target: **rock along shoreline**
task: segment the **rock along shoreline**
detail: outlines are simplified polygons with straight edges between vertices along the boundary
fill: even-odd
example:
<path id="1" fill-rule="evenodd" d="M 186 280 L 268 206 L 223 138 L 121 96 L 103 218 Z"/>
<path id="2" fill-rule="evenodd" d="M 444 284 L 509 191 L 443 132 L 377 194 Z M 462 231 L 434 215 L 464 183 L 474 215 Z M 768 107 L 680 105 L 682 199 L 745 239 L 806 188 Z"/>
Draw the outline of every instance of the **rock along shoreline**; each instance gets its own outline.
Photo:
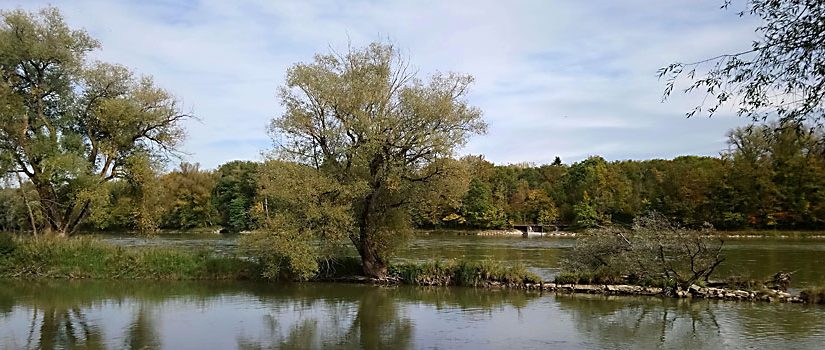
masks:
<path id="1" fill-rule="evenodd" d="M 799 295 L 794 295 L 785 291 L 770 289 L 755 291 L 709 287 L 702 287 L 694 284 L 686 290 L 680 290 L 670 295 L 666 289 L 659 287 L 649 287 L 629 285 L 559 284 L 550 282 L 536 283 L 505 283 L 490 281 L 483 284 L 479 288 L 500 289 L 520 289 L 530 291 L 552 292 L 566 294 L 616 295 L 620 296 L 653 296 L 670 297 L 680 299 L 701 299 L 714 300 L 789 303 L 806 303 L 806 300 Z M 349 277 L 326 279 L 320 282 L 337 282 L 382 285 L 388 286 L 404 284 L 397 278 L 373 279 L 361 276 Z"/>
<path id="2" fill-rule="evenodd" d="M 601 285 L 579 284 L 565 284 L 547 283 L 533 284 L 527 283 L 520 287 L 527 290 L 537 290 L 562 293 L 600 294 L 604 295 L 671 296 L 675 298 L 684 298 L 741 301 L 753 301 L 799 303 L 805 303 L 805 300 L 798 295 L 793 295 L 785 291 L 769 289 L 757 291 L 708 287 L 701 287 L 697 285 L 693 285 L 686 290 L 678 290 L 675 295 L 668 295 L 665 289 L 658 287 L 647 287 L 631 285 Z M 495 282 L 491 282 L 487 285 L 492 288 L 503 287 Z M 515 285 L 506 287 L 520 288 Z"/>

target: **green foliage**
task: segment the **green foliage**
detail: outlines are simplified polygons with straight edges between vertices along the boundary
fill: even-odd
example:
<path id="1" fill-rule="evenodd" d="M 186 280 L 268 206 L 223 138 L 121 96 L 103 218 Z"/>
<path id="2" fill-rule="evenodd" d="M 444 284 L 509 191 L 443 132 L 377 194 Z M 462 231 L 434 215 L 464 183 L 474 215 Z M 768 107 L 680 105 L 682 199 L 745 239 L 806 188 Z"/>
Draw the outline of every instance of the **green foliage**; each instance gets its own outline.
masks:
<path id="1" fill-rule="evenodd" d="M 31 231 L 34 223 L 34 227 L 41 227 L 43 220 L 37 200 L 37 195 L 30 183 L 23 183 L 21 187 L 13 188 L 0 188 L 0 232 L 27 231 Z"/>
<path id="2" fill-rule="evenodd" d="M 273 226 L 270 230 L 257 230 L 243 236 L 241 240 L 241 245 L 245 253 L 255 258 L 262 265 L 262 277 L 269 279 L 277 279 L 284 278 L 298 280 L 308 280 L 314 278 L 320 270 L 318 262 L 320 256 L 317 248 L 309 237 L 304 237 L 301 230 L 284 225 L 277 227 Z"/>
<path id="3" fill-rule="evenodd" d="M 258 171 L 259 163 L 248 161 L 231 161 L 220 166 L 216 172 L 217 180 L 212 193 L 213 203 L 220 216 L 220 224 L 230 232 L 238 232 L 253 229 L 253 216 L 251 212 L 258 191 Z M 265 211 L 270 209 L 262 205 L 258 211 Z"/>
<path id="4" fill-rule="evenodd" d="M 315 170 L 300 164 L 271 161 L 261 166 L 260 193 L 266 197 L 272 208 L 271 212 L 259 213 L 258 221 L 261 228 L 243 236 L 241 240 L 241 246 L 247 254 L 257 259 L 264 267 L 264 277 L 274 279 L 281 277 L 302 280 L 313 278 L 319 271 L 318 260 L 335 251 L 336 246 L 345 236 L 351 219 L 345 207 L 334 200 L 324 201 L 316 201 L 317 195 L 337 186 L 329 178 L 319 177 Z M 304 189 L 299 194 L 295 189 Z"/>
<path id="5" fill-rule="evenodd" d="M 599 271 L 590 273 L 586 272 L 563 272 L 559 274 L 553 279 L 556 284 L 603 284 L 612 285 L 626 283 L 632 283 L 637 285 L 652 286 L 661 286 L 654 283 L 656 281 L 647 280 L 641 281 L 643 280 L 630 281 L 622 276 L 612 273 L 606 273 L 606 271 Z"/>
<path id="6" fill-rule="evenodd" d="M 279 183 L 273 186 L 300 193 L 310 205 L 306 207 L 309 215 L 293 215 L 298 225 L 308 227 L 318 207 L 315 203 L 333 203 L 349 215 L 349 220 L 337 222 L 342 226 L 323 225 L 339 238 L 341 233 L 352 242 L 362 259 L 365 274 L 375 277 L 386 276 L 390 258 L 410 229 L 414 208 L 432 203 L 432 189 L 453 174 L 446 159 L 473 134 L 483 132 L 486 126 L 481 119 L 481 112 L 467 102 L 468 89 L 473 80 L 471 76 L 452 73 L 434 75 L 426 82 L 415 77 L 408 64 L 391 44 L 374 43 L 366 47 L 352 50 L 342 55 L 336 53 L 316 55 L 314 62 L 294 64 L 287 72 L 286 82 L 279 94 L 285 113 L 272 121 L 271 128 L 272 136 L 281 147 L 278 154 L 284 159 L 305 165 L 310 169 L 295 174 L 308 177 L 308 181 L 321 180 L 329 185 L 327 191 L 307 193 L 308 186 L 291 186 Z M 291 179 L 275 177 L 268 180 L 290 183 Z M 327 233 L 322 230 L 319 237 L 328 237 Z"/>
<path id="7" fill-rule="evenodd" d="M 599 157 L 592 157 L 568 167 L 547 165 L 537 167 L 525 164 L 496 166 L 479 157 L 466 157 L 462 160 L 471 170 L 470 186 L 462 202 L 460 212 L 442 217 L 445 225 L 472 228 L 491 228 L 517 223 L 572 225 L 577 228 L 596 228 L 613 224 L 630 225 L 634 219 L 650 211 L 656 211 L 675 223 L 698 229 L 707 223 L 726 229 L 756 228 L 813 229 L 825 227 L 825 164 L 823 131 L 795 124 L 769 124 L 764 126 L 735 129 L 729 133 L 729 150 L 718 157 L 681 156 L 670 160 L 621 161 L 608 162 Z"/>
<path id="8" fill-rule="evenodd" d="M 574 226 L 581 228 L 592 228 L 601 227 L 604 222 L 605 224 L 608 220 L 603 219 L 601 215 L 596 210 L 589 202 L 586 192 L 582 202 L 578 203 L 574 206 Z"/>
<path id="9" fill-rule="evenodd" d="M 0 26 L 0 101 L 4 105 L 0 110 L 0 163 L 15 164 L 13 171 L 26 177 L 36 190 L 46 230 L 69 236 L 81 224 L 95 204 L 106 201 L 105 183 L 113 179 L 129 177 L 134 157 L 155 161 L 175 148 L 184 135 L 179 123 L 189 116 L 179 112 L 178 104 L 169 93 L 155 86 L 150 77 L 137 77 L 124 67 L 90 60 L 87 55 L 100 45 L 84 31 L 70 29 L 56 8 L 46 8 L 34 14 L 22 10 L 2 11 Z M 139 210 L 136 220 L 141 228 L 155 225 L 151 216 Z M 152 208 L 144 200 L 143 209 Z"/>
<path id="10" fill-rule="evenodd" d="M 14 237 L 9 234 L 4 233 L 0 233 L 0 256 L 4 256 L 12 254 L 16 250 L 17 246 L 17 242 L 15 241 Z"/>
<path id="11" fill-rule="evenodd" d="M 161 196 L 164 209 L 161 215 L 161 227 L 167 228 L 188 229 L 213 226 L 217 220 L 217 214 L 213 206 L 212 193 L 215 186 L 215 178 L 211 172 L 201 171 L 198 164 L 181 163 L 180 169 L 164 175 L 159 179 L 162 192 Z"/>
<path id="12" fill-rule="evenodd" d="M 461 213 L 469 226 L 477 228 L 496 228 L 503 227 L 506 223 L 504 213 L 494 204 L 492 196 L 492 191 L 489 186 L 478 179 L 472 179 L 469 185 L 469 188 L 464 198 Z"/>

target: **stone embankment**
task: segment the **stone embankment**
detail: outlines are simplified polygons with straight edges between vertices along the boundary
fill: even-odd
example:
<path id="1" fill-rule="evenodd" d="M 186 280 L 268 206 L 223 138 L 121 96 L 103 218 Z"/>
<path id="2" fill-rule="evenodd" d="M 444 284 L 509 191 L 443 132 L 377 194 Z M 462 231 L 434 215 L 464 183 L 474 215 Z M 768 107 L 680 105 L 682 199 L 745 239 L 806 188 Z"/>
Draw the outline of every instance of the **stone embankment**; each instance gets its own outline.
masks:
<path id="1" fill-rule="evenodd" d="M 545 283 L 535 284 L 526 283 L 521 286 L 515 285 L 505 285 L 495 282 L 490 282 L 487 286 L 492 287 L 522 288 L 529 290 L 538 290 L 551 292 L 614 295 L 632 295 L 645 296 L 668 295 L 667 291 L 658 287 L 646 287 L 630 285 L 601 285 Z M 688 290 L 680 290 L 672 297 L 683 298 L 725 300 L 754 301 L 802 303 L 805 301 L 797 295 L 793 295 L 784 291 L 768 289 L 757 291 L 751 291 L 732 289 L 702 287 L 693 284 Z"/>
<path id="2" fill-rule="evenodd" d="M 474 235 L 481 236 L 522 236 L 526 235 L 531 236 L 561 237 L 575 237 L 577 233 L 566 231 L 559 231 L 537 232 L 531 232 L 527 234 L 521 231 L 513 229 L 514 230 L 489 230 L 477 231 Z"/>

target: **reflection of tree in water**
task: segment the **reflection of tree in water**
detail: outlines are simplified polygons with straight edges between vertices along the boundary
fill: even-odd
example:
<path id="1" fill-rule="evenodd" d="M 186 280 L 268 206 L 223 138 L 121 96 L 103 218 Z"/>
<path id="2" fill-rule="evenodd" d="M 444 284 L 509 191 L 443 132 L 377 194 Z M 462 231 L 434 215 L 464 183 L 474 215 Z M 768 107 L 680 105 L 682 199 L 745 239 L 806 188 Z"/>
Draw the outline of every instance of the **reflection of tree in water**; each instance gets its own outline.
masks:
<path id="1" fill-rule="evenodd" d="M 26 344 L 26 349 L 104 349 L 103 339 L 99 327 L 90 323 L 79 307 L 48 306 L 40 309 L 33 307 L 32 320 Z"/>
<path id="2" fill-rule="evenodd" d="M 238 343 L 239 348 L 246 349 L 293 348 L 297 349 L 326 348 L 404 349 L 412 347 L 413 326 L 411 320 L 400 314 L 398 305 L 392 295 L 392 291 L 379 288 L 363 288 L 358 299 L 349 299 L 344 302 L 319 302 L 315 305 L 301 304 L 315 310 L 323 305 L 331 309 L 323 312 L 329 319 L 303 318 L 294 323 L 286 333 L 282 332 L 277 316 L 270 315 L 264 319 L 265 328 L 269 335 L 268 339 L 257 342 L 251 339 L 239 338 Z M 354 305 L 357 304 L 354 318 L 349 311 Z M 333 326 L 338 329 L 328 329 Z"/>
<path id="3" fill-rule="evenodd" d="M 410 319 L 401 317 L 395 299 L 382 289 L 373 288 L 363 295 L 359 303 L 358 313 L 350 328 L 347 345 L 359 345 L 363 348 L 370 349 L 396 349 L 411 348 L 413 325 Z"/>
<path id="4" fill-rule="evenodd" d="M 124 347 L 130 349 L 160 349 L 161 345 L 151 309 L 152 308 L 141 303 L 136 314 L 134 319 L 128 328 L 124 343 Z"/>
<path id="5" fill-rule="evenodd" d="M 724 339 L 721 335 L 721 328 L 713 309 L 707 302 L 653 298 L 632 297 L 576 296 L 560 295 L 556 297 L 561 309 L 569 312 L 582 336 L 598 342 L 604 347 L 610 347 L 631 342 L 638 348 L 716 348 L 724 344 Z"/>
<path id="6" fill-rule="evenodd" d="M 0 288 L 0 319 L 11 313 L 12 310 L 15 304 L 15 300 L 11 294 L 4 290 L 4 288 Z"/>
<path id="7" fill-rule="evenodd" d="M 413 347 L 414 324 L 405 314 L 406 305 L 422 304 L 439 309 L 462 309 L 467 317 L 485 318 L 494 316 L 495 309 L 510 306 L 521 309 L 540 294 L 506 290 L 492 291 L 487 289 L 436 287 L 417 287 L 401 286 L 388 288 L 340 284 L 306 284 L 278 290 L 273 294 L 262 293 L 260 303 L 272 305 L 274 311 L 263 320 L 266 336 L 262 339 L 238 337 L 238 347 L 245 349 L 295 348 L 380 348 L 401 349 Z"/>
<path id="8" fill-rule="evenodd" d="M 744 347 L 751 342 L 752 346 L 765 347 L 783 347 L 788 339 L 792 339 L 803 348 L 802 343 L 816 341 L 825 323 L 825 309 L 814 306 L 723 301 L 693 300 L 678 300 L 663 298 L 586 296 L 568 296 L 560 295 L 556 297 L 561 309 L 570 314 L 582 336 L 599 342 L 602 347 L 609 347 L 630 341 L 642 348 L 666 348 L 714 349 L 727 346 Z"/>
<path id="9" fill-rule="evenodd" d="M 31 307 L 31 319 L 24 349 L 84 349 L 93 350 L 106 348 L 104 337 L 99 325 L 89 320 L 84 310 L 79 306 L 68 306 L 46 305 L 42 307 Z M 160 344 L 155 324 L 149 310 L 141 305 L 127 331 L 122 348 L 127 349 L 160 349 Z"/>

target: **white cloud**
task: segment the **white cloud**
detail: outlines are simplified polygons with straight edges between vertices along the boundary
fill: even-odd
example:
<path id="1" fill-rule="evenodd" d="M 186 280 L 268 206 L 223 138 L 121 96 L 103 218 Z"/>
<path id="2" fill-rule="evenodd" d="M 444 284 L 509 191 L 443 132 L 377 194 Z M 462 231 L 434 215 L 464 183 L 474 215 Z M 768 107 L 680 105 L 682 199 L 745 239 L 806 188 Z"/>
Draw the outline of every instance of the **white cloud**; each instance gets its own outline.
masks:
<path id="1" fill-rule="evenodd" d="M 104 45 L 94 57 L 127 65 L 137 72 L 154 75 L 158 83 L 176 94 L 201 120 L 188 123 L 189 137 L 183 149 L 192 155 L 188 158 L 210 168 L 232 159 L 255 159 L 269 144 L 264 126 L 281 110 L 274 93 L 288 67 L 294 62 L 310 60 L 315 52 L 344 47 L 350 40 L 355 46 L 390 37 L 423 73 L 451 70 L 473 74 L 478 78 L 470 100 L 482 108 L 490 125 L 489 134 L 474 138 L 462 153 L 482 153 L 496 163 L 549 162 L 558 154 L 568 163 L 596 153 L 611 159 L 665 157 L 683 154 L 715 154 L 723 148 L 724 131 L 746 121 L 730 117 L 685 119 L 683 115 L 697 100 L 678 95 L 665 104 L 659 103 L 663 86 L 655 77 L 656 69 L 675 60 L 694 60 L 747 46 L 753 38 L 754 22 L 736 17 L 733 10 L 718 10 L 721 1 L 589 1 L 585 2 L 511 1 L 301 1 L 161 1 L 36 0 L 24 2 L 0 1 L 3 8 L 20 6 L 33 10 L 51 3 L 61 8 L 71 25 L 85 28 Z"/>

